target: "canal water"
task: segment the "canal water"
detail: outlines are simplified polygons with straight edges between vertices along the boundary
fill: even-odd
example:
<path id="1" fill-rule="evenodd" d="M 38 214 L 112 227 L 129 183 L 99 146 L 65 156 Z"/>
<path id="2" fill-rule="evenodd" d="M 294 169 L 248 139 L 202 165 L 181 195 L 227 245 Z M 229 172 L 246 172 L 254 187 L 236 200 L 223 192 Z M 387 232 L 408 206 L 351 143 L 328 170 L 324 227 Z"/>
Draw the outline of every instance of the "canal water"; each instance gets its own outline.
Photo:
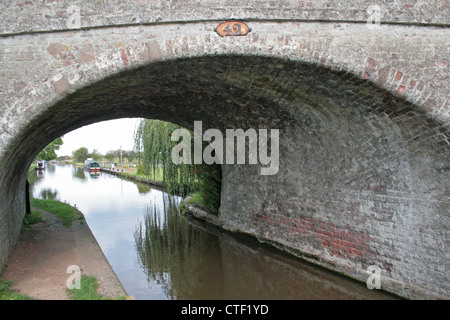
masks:
<path id="1" fill-rule="evenodd" d="M 184 299 L 380 299 L 389 299 L 393 297 L 378 290 L 370 290 L 363 284 L 312 265 L 248 238 L 236 236 L 205 225 L 192 218 L 179 214 L 178 208 L 181 198 L 169 195 L 161 190 L 142 184 L 125 180 L 106 173 L 92 175 L 81 168 L 70 165 L 48 165 L 46 170 L 41 174 L 34 172 L 29 177 L 33 198 L 56 199 L 76 206 L 85 216 L 86 221 L 109 262 L 129 295 L 139 299 L 179 300 Z"/>

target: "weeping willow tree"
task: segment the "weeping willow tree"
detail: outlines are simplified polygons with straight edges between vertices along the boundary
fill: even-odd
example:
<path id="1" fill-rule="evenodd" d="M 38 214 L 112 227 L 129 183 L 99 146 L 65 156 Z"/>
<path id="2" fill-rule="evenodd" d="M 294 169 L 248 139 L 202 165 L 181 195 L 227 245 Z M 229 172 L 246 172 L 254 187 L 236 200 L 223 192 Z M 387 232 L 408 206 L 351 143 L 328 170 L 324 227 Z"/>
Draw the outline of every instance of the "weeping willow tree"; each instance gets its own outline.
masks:
<path id="1" fill-rule="evenodd" d="M 146 175 L 155 178 L 158 173 L 162 171 L 163 183 L 166 189 L 170 193 L 184 196 L 191 192 L 197 191 L 201 193 L 203 199 L 203 203 L 208 211 L 217 214 L 220 203 L 221 171 L 220 165 L 215 164 L 211 165 L 203 164 L 174 164 L 171 157 L 172 148 L 179 142 L 171 141 L 171 135 L 174 130 L 183 128 L 172 123 L 158 120 L 143 119 L 139 124 L 135 133 L 135 151 L 142 155 L 140 170 Z"/>
<path id="2" fill-rule="evenodd" d="M 185 195 L 196 188 L 196 177 L 191 173 L 194 169 L 192 165 L 178 165 L 173 163 L 171 159 L 171 150 L 177 143 L 170 140 L 171 133 L 176 129 L 182 128 L 172 123 L 158 120 L 153 120 L 145 119 L 140 122 L 135 134 L 135 150 L 143 154 L 141 171 L 146 175 L 155 178 L 160 171 L 162 171 L 163 183 L 169 193 L 181 195 Z"/>

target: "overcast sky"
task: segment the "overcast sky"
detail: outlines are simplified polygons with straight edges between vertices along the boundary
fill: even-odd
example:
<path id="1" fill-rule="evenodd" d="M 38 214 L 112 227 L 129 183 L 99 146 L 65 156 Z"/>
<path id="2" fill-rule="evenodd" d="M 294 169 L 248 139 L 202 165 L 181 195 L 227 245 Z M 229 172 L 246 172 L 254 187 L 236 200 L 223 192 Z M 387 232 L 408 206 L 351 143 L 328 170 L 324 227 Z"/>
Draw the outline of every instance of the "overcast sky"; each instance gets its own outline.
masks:
<path id="1" fill-rule="evenodd" d="M 125 118 L 121 119 L 101 122 L 86 126 L 83 127 L 66 134 L 63 138 L 63 144 L 57 152 L 56 152 L 58 156 L 62 156 L 67 155 L 71 156 L 73 151 L 81 147 L 86 147 L 90 153 L 95 149 L 104 154 L 111 150 L 118 150 L 122 146 L 122 150 L 132 150 L 134 141 L 133 140 L 134 131 L 140 119 L 135 118 Z"/>

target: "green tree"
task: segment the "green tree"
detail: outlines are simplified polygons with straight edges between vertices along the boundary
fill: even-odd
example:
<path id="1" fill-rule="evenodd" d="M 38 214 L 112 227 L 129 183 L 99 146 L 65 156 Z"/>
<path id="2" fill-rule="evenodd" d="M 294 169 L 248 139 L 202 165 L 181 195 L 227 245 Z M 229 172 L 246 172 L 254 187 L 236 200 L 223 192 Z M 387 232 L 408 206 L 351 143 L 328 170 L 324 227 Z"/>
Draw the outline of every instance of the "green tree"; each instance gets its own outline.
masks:
<path id="1" fill-rule="evenodd" d="M 116 156 L 115 151 L 108 151 L 105 156 L 105 159 L 108 161 L 113 162 L 116 158 Z"/>
<path id="2" fill-rule="evenodd" d="M 205 163 L 201 164 L 173 164 L 171 156 L 172 149 L 178 142 L 171 141 L 171 135 L 174 130 L 182 127 L 168 122 L 156 120 L 150 120 L 144 119 L 140 123 L 135 134 L 135 144 L 134 149 L 138 155 L 142 152 L 142 165 L 143 174 L 155 176 L 155 172 L 158 168 L 162 168 L 163 172 L 163 182 L 168 192 L 184 196 L 191 192 L 199 192 L 207 209 L 212 213 L 217 214 L 220 203 L 221 179 L 221 166 L 218 164 L 209 165 Z M 193 132 L 191 132 L 191 143 L 193 143 Z"/>
<path id="3" fill-rule="evenodd" d="M 196 178 L 193 172 L 193 165 L 182 164 L 178 165 L 173 163 L 171 157 L 172 148 L 178 143 L 171 141 L 170 135 L 176 129 L 182 128 L 179 126 L 168 122 L 157 120 L 153 120 L 143 119 L 140 124 L 135 135 L 135 150 L 143 149 L 143 168 L 144 174 L 149 175 L 156 176 L 156 170 L 160 168 L 163 170 L 163 182 L 168 192 L 184 196 L 195 188 Z"/>
<path id="4" fill-rule="evenodd" d="M 128 151 L 127 152 L 127 157 L 130 162 L 132 162 L 136 159 L 138 159 L 138 153 L 136 151 L 132 150 Z"/>
<path id="5" fill-rule="evenodd" d="M 94 149 L 92 152 L 87 155 L 87 157 L 91 158 L 95 161 L 101 161 L 103 159 L 103 155 L 99 153 L 97 149 Z"/>
<path id="6" fill-rule="evenodd" d="M 75 162 L 80 163 L 84 163 L 84 162 L 88 157 L 88 150 L 86 147 L 82 147 L 74 151 L 73 152 L 73 157 Z"/>
<path id="7" fill-rule="evenodd" d="M 58 138 L 53 141 L 42 150 L 41 150 L 36 158 L 37 159 L 48 161 L 53 160 L 57 158 L 57 155 L 55 151 L 58 150 L 63 143 L 62 137 L 61 137 L 59 138 Z"/>

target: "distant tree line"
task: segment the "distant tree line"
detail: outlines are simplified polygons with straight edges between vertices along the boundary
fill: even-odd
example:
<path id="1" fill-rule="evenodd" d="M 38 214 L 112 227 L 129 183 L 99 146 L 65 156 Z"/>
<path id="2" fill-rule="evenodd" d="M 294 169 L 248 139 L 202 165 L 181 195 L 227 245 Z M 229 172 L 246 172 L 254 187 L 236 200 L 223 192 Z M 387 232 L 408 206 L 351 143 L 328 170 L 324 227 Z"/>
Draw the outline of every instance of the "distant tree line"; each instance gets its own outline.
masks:
<path id="1" fill-rule="evenodd" d="M 72 152 L 72 156 L 57 156 L 56 151 L 60 149 L 61 145 L 63 145 L 63 137 L 59 137 L 53 141 L 40 151 L 34 160 L 43 160 L 47 161 L 56 160 L 60 160 L 73 161 L 77 163 L 83 163 L 87 158 L 91 158 L 96 161 L 119 162 L 121 157 L 123 162 L 128 163 L 136 161 L 139 162 L 140 156 L 137 151 L 131 150 L 120 150 L 120 149 L 108 151 L 106 154 L 101 154 L 98 150 L 94 149 L 91 153 L 86 147 L 82 147 Z"/>
<path id="2" fill-rule="evenodd" d="M 90 153 L 87 147 L 82 147 L 72 152 L 72 160 L 77 163 L 83 163 L 87 158 L 91 158 L 96 161 L 119 162 L 121 157 L 123 162 L 131 162 L 138 161 L 139 157 L 136 151 L 130 150 L 113 150 L 109 151 L 105 154 L 101 154 L 96 148 Z"/>

